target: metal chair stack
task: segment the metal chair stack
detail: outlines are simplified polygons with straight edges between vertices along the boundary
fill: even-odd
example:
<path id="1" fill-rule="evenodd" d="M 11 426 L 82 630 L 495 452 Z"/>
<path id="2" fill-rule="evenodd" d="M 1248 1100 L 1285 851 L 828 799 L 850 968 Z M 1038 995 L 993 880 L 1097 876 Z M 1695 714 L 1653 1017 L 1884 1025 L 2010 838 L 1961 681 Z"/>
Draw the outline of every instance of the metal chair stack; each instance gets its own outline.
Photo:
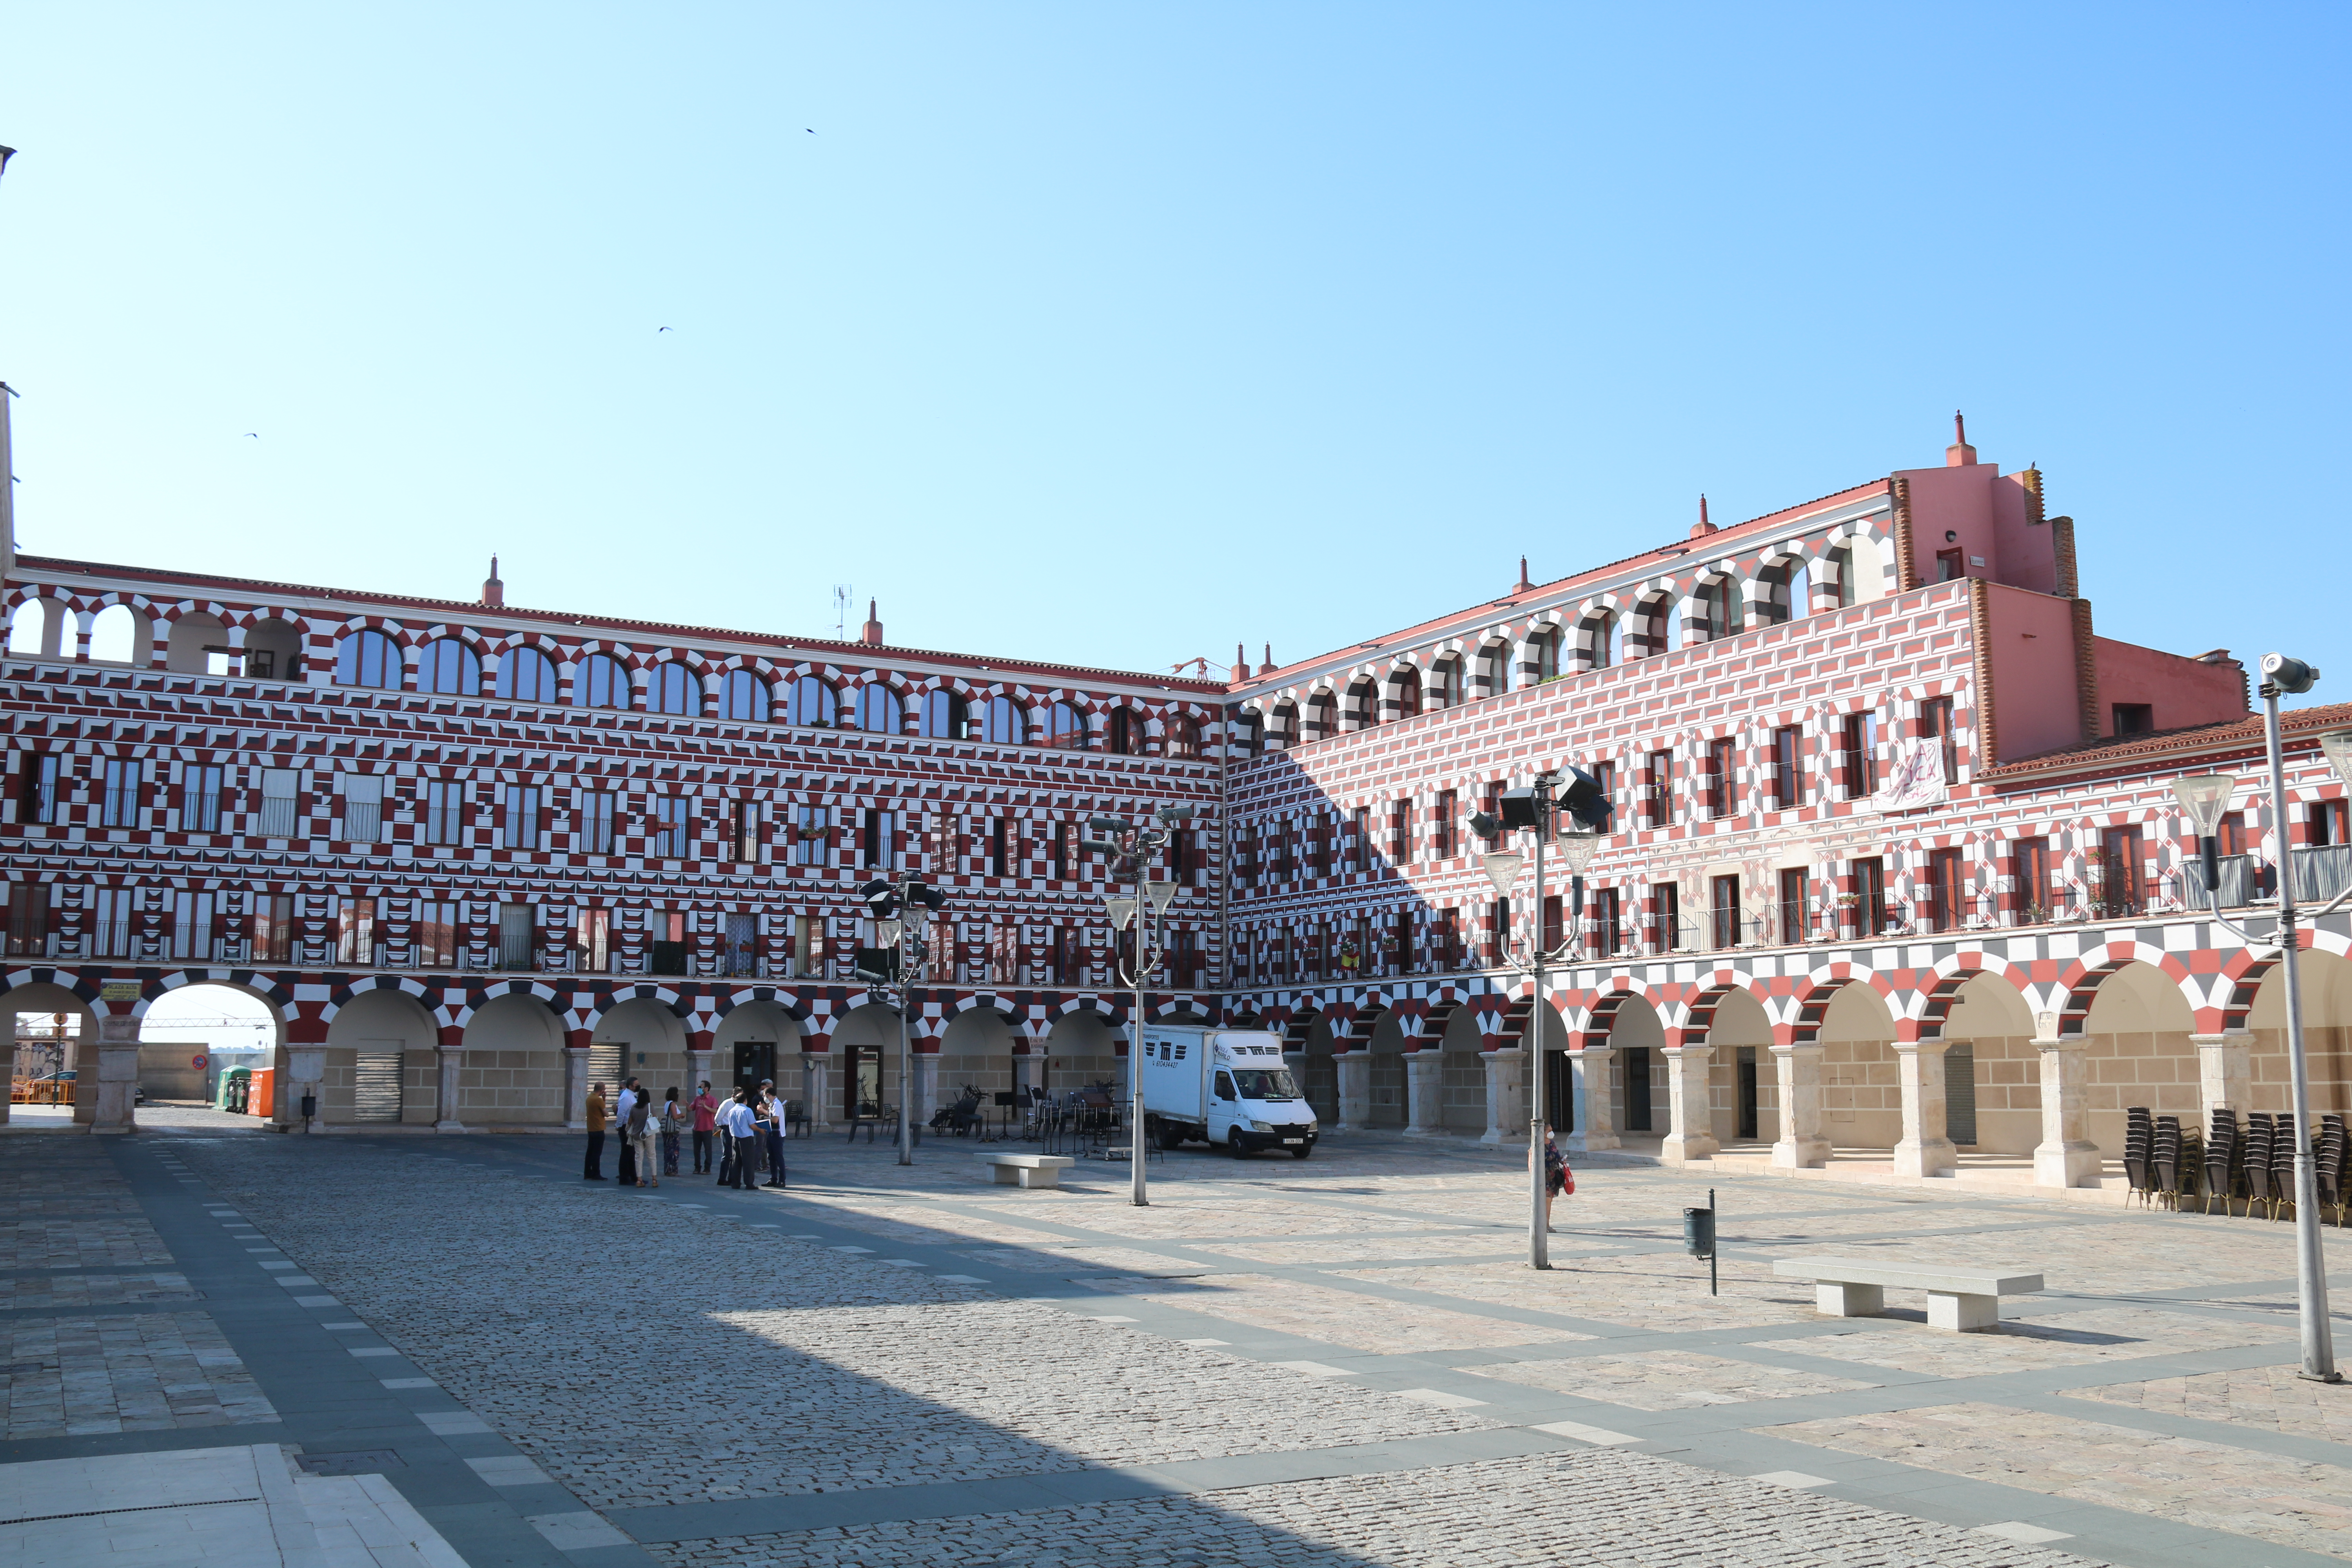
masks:
<path id="1" fill-rule="evenodd" d="M 2339 1227 L 2344 1224 L 2347 1193 L 2347 1135 L 2344 1116 L 2331 1112 L 2324 1116 L 2316 1151 L 2315 1170 L 2317 1198 L 2324 1211 L 2333 1210 Z"/>
<path id="2" fill-rule="evenodd" d="M 2267 1217 L 2274 1218 L 2278 1194 L 2272 1182 L 2271 1173 L 2275 1131 L 2272 1117 L 2267 1113 L 2250 1111 L 2247 1116 L 2248 1131 L 2241 1171 L 2246 1186 L 2249 1217 L 2260 1205 Z"/>
<path id="3" fill-rule="evenodd" d="M 2124 1160 L 2130 1192 L 2144 1205 L 2148 1203 L 2153 1190 L 2153 1152 L 2154 1136 L 2149 1110 L 2143 1107 L 2126 1108 L 2127 1121 Z"/>
<path id="4" fill-rule="evenodd" d="M 2288 1209 L 2290 1218 L 2295 1193 L 2294 1166 L 2297 1152 L 2295 1122 L 2293 1114 L 2284 1112 L 2275 1115 L 2270 1162 L 2272 1197 L 2272 1217 L 2277 1218 L 2281 1208 Z"/>
<path id="5" fill-rule="evenodd" d="M 2225 1215 L 2230 1212 L 2231 1199 L 2241 1194 L 2244 1150 L 2243 1134 L 2233 1111 L 2224 1107 L 2216 1107 L 2211 1113 L 2210 1133 L 2204 1161 L 2204 1200 L 2202 1212 L 2210 1214 L 2216 1196 L 2221 1199 Z"/>
<path id="6" fill-rule="evenodd" d="M 2152 1189 L 2167 1208 L 2179 1210 L 2183 1200 L 2195 1194 L 2198 1171 L 2202 1162 L 2202 1148 L 2193 1132 L 2184 1136 L 2178 1116 L 2166 1116 L 2155 1119 L 2149 1158 L 2149 1179 Z"/>

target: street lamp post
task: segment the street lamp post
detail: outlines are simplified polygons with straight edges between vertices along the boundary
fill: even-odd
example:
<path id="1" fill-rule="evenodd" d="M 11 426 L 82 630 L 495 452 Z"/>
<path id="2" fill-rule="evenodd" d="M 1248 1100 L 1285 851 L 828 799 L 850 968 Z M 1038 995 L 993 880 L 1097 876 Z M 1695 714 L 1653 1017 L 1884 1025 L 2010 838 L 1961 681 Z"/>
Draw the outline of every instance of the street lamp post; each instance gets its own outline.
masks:
<path id="1" fill-rule="evenodd" d="M 2295 1138 L 2294 1171 L 2301 1364 L 2299 1376 L 2321 1382 L 2342 1382 L 2333 1350 L 2313 1147 L 2307 1057 L 2301 1005 L 2298 923 L 2304 918 L 2296 904 L 2283 760 L 2279 697 L 2307 692 L 2319 678 L 2319 670 L 2275 652 L 2263 657 L 2262 664 L 2266 760 L 2277 848 L 2278 911 L 2275 933 L 2270 943 L 2254 937 L 2221 914 L 2218 896 L 2209 899 L 2215 921 L 2252 947 L 2275 944 L 2283 974 L 2290 1061 L 2291 1096 Z M 2216 834 L 2237 780 L 2225 774 L 2179 778 L 2172 786 L 2200 837 L 2203 879 L 2209 894 L 2219 894 L 2219 873 Z M 2322 751 L 2340 776 L 2352 785 L 2352 731 L 2322 736 Z M 2315 921 L 2343 906 L 2352 889 L 2309 916 Z"/>
<path id="2" fill-rule="evenodd" d="M 1570 767 L 1569 787 L 1554 799 L 1561 774 L 1549 770 L 1537 775 L 1532 788 L 1504 792 L 1497 815 L 1475 813 L 1469 825 L 1481 837 L 1494 842 L 1515 827 L 1533 830 L 1533 931 L 1524 962 L 1510 949 L 1504 950 L 1505 962 L 1530 976 L 1533 996 L 1529 1016 L 1526 1079 L 1529 1117 L 1528 1159 L 1530 1174 L 1529 1267 L 1536 1269 L 1549 1269 L 1546 1213 L 1549 1177 L 1542 1156 L 1547 1105 L 1542 1024 L 1548 1002 L 1546 972 L 1548 960 L 1566 957 L 1576 944 L 1578 918 L 1566 921 L 1559 951 L 1548 952 L 1543 929 L 1546 845 L 1553 837 L 1558 812 L 1563 811 L 1585 831 L 1560 836 L 1559 844 L 1579 892 L 1573 917 L 1581 917 L 1581 874 L 1601 844 L 1610 810 L 1604 792 L 1589 773 Z M 1484 856 L 1484 868 L 1499 898 L 1507 900 L 1527 858 L 1515 850 L 1498 850 Z"/>
<path id="3" fill-rule="evenodd" d="M 894 1000 L 899 1018 L 899 1103 L 897 1138 L 898 1164 L 911 1165 L 913 1145 L 912 1002 L 915 982 L 928 977 L 921 941 L 927 914 L 945 907 L 945 893 L 902 871 L 896 881 L 883 877 L 867 882 L 860 889 L 874 915 L 877 952 L 888 954 L 878 969 L 860 968 L 857 973 L 871 983 L 874 990 Z"/>
<path id="4" fill-rule="evenodd" d="M 1151 856 L 1175 840 L 1177 832 L 1197 814 L 1192 805 L 1169 805 L 1160 807 L 1152 819 L 1139 825 L 1105 816 L 1090 819 L 1088 828 L 1103 837 L 1082 840 L 1080 847 L 1109 857 L 1113 881 L 1132 879 L 1136 893 L 1105 897 L 1108 915 L 1115 931 L 1136 930 L 1132 968 L 1118 963 L 1116 940 L 1113 944 L 1113 973 L 1132 992 L 1129 1047 L 1131 1204 L 1148 1207 L 1144 1099 L 1141 1071 L 1142 1034 L 1147 1006 L 1146 983 L 1165 951 L 1165 914 L 1180 890 L 1177 880 L 1149 880 L 1143 874 Z"/>

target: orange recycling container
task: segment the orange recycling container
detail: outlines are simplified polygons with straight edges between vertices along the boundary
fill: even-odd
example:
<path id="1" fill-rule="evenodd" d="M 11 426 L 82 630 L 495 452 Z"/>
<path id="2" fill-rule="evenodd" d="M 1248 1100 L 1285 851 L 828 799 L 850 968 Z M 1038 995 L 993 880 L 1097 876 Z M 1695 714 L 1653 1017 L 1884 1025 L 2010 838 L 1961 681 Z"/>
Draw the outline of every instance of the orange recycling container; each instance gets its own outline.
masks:
<path id="1" fill-rule="evenodd" d="M 274 1110 L 274 1068 L 261 1068 L 252 1071 L 250 1094 L 247 1113 L 266 1120 L 269 1119 Z"/>

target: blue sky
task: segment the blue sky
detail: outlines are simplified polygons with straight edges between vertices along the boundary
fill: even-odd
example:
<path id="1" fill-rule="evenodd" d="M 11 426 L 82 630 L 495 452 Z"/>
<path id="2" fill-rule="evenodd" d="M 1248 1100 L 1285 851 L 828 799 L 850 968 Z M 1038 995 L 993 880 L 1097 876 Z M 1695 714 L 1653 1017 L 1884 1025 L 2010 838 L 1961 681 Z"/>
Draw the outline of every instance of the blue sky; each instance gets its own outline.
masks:
<path id="1" fill-rule="evenodd" d="M 26 550 L 468 598 L 498 550 L 513 604 L 825 635 L 835 583 L 878 598 L 894 643 L 1150 668 L 1270 641 L 1286 661 L 1503 592 L 1522 553 L 1553 577 L 1682 532 L 1703 489 L 1726 522 L 1939 458 L 1958 406 L 1985 458 L 2044 468 L 2052 509 L 2075 516 L 2100 631 L 2181 651 L 2284 646 L 2336 672 L 2315 695 L 2352 699 L 2352 638 L 2333 583 L 2344 566 L 2346 15 L 2342 7 L 1634 7 L 1375 5 L 12 6 L 0 63 L 0 141 L 21 150 L 0 185 L 0 376 L 15 385 L 19 540 Z"/>

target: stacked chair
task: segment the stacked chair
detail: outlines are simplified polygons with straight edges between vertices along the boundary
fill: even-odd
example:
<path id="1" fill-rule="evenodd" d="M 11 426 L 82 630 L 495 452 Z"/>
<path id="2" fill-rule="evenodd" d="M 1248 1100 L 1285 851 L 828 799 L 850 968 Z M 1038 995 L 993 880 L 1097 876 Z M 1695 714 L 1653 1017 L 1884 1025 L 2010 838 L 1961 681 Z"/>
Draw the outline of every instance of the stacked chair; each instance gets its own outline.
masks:
<path id="1" fill-rule="evenodd" d="M 2267 1113 L 2250 1111 L 2247 1116 L 2248 1130 L 2242 1168 L 2250 1217 L 2259 1204 L 2267 1216 L 2274 1218 L 2278 1194 L 2271 1181 L 2272 1153 L 2276 1132 L 2272 1117 Z"/>
<path id="2" fill-rule="evenodd" d="M 2294 1196 L 2294 1165 L 2296 1152 L 2296 1130 L 2293 1113 L 2278 1113 L 2273 1120 L 2273 1136 L 2271 1148 L 2270 1171 L 2272 1195 L 2272 1218 L 2281 1217 L 2280 1211 L 2286 1210 L 2291 1218 Z"/>
<path id="3" fill-rule="evenodd" d="M 2217 1108 L 2212 1111 L 2204 1164 L 2204 1212 L 2210 1214 L 2216 1196 L 2221 1199 L 2225 1215 L 2231 1212 L 2231 1200 L 2242 1194 L 2244 1147 L 2243 1134 L 2233 1111 L 2226 1108 Z"/>
<path id="4" fill-rule="evenodd" d="M 2127 1122 L 2124 1159 L 2129 1188 L 2134 1196 L 2144 1205 L 2147 1203 L 2153 1191 L 2153 1130 L 2149 1110 L 2144 1107 L 2127 1108 Z"/>
<path id="5" fill-rule="evenodd" d="M 2347 1135 L 2344 1116 L 2331 1112 L 2324 1116 L 2315 1153 L 2315 1182 L 2317 1198 L 2324 1211 L 2333 1211 L 2338 1226 L 2345 1223 L 2347 1187 Z"/>

